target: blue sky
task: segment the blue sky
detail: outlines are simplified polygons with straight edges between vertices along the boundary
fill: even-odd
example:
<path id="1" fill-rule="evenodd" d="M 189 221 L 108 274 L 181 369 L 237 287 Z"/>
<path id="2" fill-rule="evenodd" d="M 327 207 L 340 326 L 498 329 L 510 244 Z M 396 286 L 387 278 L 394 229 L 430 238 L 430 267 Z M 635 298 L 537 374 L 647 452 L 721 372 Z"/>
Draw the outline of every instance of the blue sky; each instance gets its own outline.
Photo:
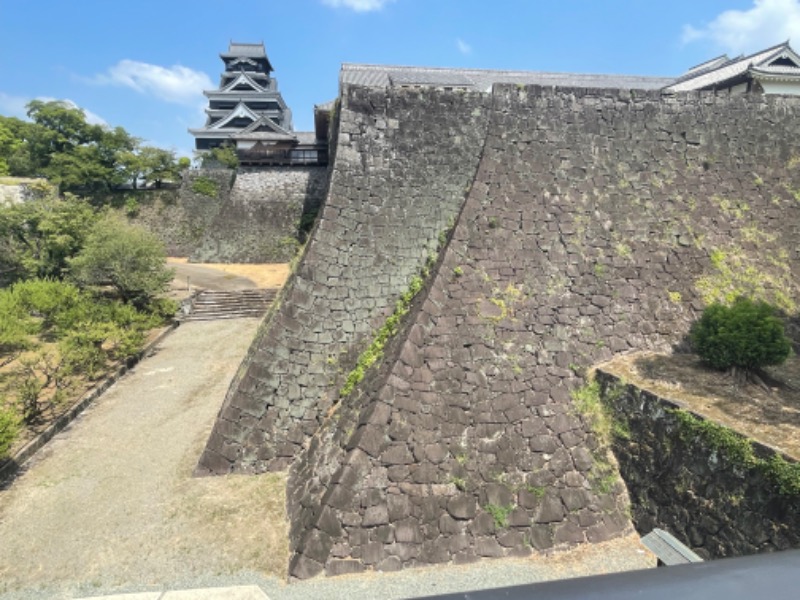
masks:
<path id="1" fill-rule="evenodd" d="M 800 48 L 800 0 L 549 0 L 253 0 L 238 2 L 219 0 L 0 0 L 0 114 L 24 117 L 24 104 L 32 98 L 67 99 L 84 109 L 92 119 L 121 127 L 148 142 L 188 154 L 194 143 L 186 128 L 203 125 L 204 88 L 216 87 L 222 64 L 218 56 L 231 41 L 264 42 L 286 101 L 293 110 L 295 130 L 313 129 L 313 105 L 336 97 L 339 66 L 344 62 L 674 76 L 691 66 L 722 53 L 747 53 L 793 38 Z"/>

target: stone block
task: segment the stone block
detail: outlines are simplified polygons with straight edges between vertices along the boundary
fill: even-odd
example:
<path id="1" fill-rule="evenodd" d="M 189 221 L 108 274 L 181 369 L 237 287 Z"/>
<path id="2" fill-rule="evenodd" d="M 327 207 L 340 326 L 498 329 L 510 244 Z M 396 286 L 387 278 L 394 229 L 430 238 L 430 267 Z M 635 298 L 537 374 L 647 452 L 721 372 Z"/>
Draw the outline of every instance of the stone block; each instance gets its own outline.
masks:
<path id="1" fill-rule="evenodd" d="M 364 527 L 371 527 L 388 524 L 389 522 L 388 508 L 386 504 L 379 504 L 381 505 L 372 506 L 366 509 L 361 525 Z"/>
<path id="2" fill-rule="evenodd" d="M 363 562 L 356 560 L 344 560 L 334 559 L 329 561 L 325 568 L 326 575 L 332 576 L 357 573 L 363 572 L 366 569 Z"/>
<path id="3" fill-rule="evenodd" d="M 465 495 L 459 495 L 451 498 L 447 503 L 447 511 L 454 519 L 465 520 L 472 519 L 475 515 L 477 511 L 477 504 L 474 497 Z"/>

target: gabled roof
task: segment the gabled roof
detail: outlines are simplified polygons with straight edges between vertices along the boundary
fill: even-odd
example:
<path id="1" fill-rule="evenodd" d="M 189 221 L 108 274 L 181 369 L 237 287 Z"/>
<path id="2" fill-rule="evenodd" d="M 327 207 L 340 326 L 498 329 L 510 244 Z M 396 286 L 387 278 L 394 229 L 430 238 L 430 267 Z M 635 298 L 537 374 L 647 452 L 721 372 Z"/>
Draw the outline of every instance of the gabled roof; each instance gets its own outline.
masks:
<path id="1" fill-rule="evenodd" d="M 241 83 L 244 83 L 251 87 L 254 92 L 264 93 L 268 91 L 245 72 L 240 72 L 231 82 L 218 91 L 222 92 L 234 91 L 232 89 Z M 240 89 L 235 91 L 241 91 Z"/>
<path id="2" fill-rule="evenodd" d="M 275 141 L 297 141 L 297 136 L 284 129 L 266 117 L 261 117 L 245 128 L 231 136 L 232 139 L 264 140 Z"/>
<path id="3" fill-rule="evenodd" d="M 226 117 L 214 124 L 209 126 L 207 129 L 214 130 L 222 129 L 229 122 L 236 118 L 243 117 L 247 117 L 254 121 L 254 122 L 259 120 L 260 116 L 249 108 L 244 103 L 239 102 Z"/>
<path id="4" fill-rule="evenodd" d="M 722 56 L 692 68 L 675 82 L 664 89 L 670 92 L 678 92 L 714 88 L 734 79 L 743 77 L 748 74 L 781 75 L 785 76 L 800 75 L 800 57 L 789 45 L 788 41 L 783 43 L 747 56 L 740 56 L 732 59 Z M 786 59 L 798 66 L 772 65 L 773 62 L 782 59 Z"/>
<path id="5" fill-rule="evenodd" d="M 351 84 L 372 87 L 423 86 L 459 88 L 485 92 L 490 90 L 494 84 L 505 83 L 534 84 L 546 86 L 587 87 L 594 88 L 659 89 L 674 82 L 674 78 L 621 75 L 562 73 L 523 71 L 513 71 L 425 67 L 395 66 L 343 63 L 340 73 L 340 85 Z"/>

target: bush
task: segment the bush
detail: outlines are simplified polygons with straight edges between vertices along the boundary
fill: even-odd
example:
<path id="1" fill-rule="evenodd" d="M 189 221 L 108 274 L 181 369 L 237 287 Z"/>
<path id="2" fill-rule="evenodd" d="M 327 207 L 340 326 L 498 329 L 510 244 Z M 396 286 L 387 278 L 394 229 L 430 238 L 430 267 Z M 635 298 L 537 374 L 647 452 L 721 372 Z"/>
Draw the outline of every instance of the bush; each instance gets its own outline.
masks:
<path id="1" fill-rule="evenodd" d="M 19 418 L 11 411 L 0 408 L 0 460 L 6 457 L 19 432 Z"/>
<path id="2" fill-rule="evenodd" d="M 775 308 L 762 301 L 755 302 L 741 296 L 730 307 L 716 303 L 707 307 L 699 321 L 695 323 L 690 334 L 692 345 L 699 356 L 713 368 L 721 370 L 736 368 L 752 371 L 761 367 L 783 363 L 791 353 L 791 343 L 785 333 L 782 321 L 777 317 Z"/>

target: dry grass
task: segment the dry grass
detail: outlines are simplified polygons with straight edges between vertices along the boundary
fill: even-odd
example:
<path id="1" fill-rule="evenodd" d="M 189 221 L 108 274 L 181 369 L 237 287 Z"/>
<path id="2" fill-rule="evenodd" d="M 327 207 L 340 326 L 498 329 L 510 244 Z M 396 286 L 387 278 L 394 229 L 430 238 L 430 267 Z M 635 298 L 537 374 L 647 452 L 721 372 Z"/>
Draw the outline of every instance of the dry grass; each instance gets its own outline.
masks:
<path id="1" fill-rule="evenodd" d="M 667 355 L 645 352 L 620 356 L 597 367 L 623 378 L 627 382 L 684 405 L 688 409 L 727 426 L 760 442 L 779 449 L 800 460 L 800 358 L 793 356 L 784 365 L 768 369 L 770 389 L 769 393 L 754 384 L 742 383 L 724 373 L 707 368 L 696 355 L 688 354 Z"/>
<path id="2" fill-rule="evenodd" d="M 164 541 L 171 544 L 175 553 L 195 551 L 199 548 L 212 549 L 216 559 L 207 562 L 222 573 L 249 570 L 281 578 L 285 576 L 289 558 L 288 535 L 288 523 L 285 512 L 286 473 L 271 473 L 259 475 L 231 475 L 220 477 L 183 479 L 175 491 L 171 508 L 173 522 L 182 524 L 175 527 L 177 535 L 168 536 Z"/>
<path id="3" fill-rule="evenodd" d="M 267 288 L 282 287 L 290 273 L 290 266 L 288 263 L 266 264 L 231 264 L 209 263 L 188 263 L 187 258 L 176 258 L 172 257 L 168 259 L 168 263 L 173 264 L 195 264 L 202 267 L 216 270 L 233 275 L 246 278 L 250 280 L 259 288 Z"/>

